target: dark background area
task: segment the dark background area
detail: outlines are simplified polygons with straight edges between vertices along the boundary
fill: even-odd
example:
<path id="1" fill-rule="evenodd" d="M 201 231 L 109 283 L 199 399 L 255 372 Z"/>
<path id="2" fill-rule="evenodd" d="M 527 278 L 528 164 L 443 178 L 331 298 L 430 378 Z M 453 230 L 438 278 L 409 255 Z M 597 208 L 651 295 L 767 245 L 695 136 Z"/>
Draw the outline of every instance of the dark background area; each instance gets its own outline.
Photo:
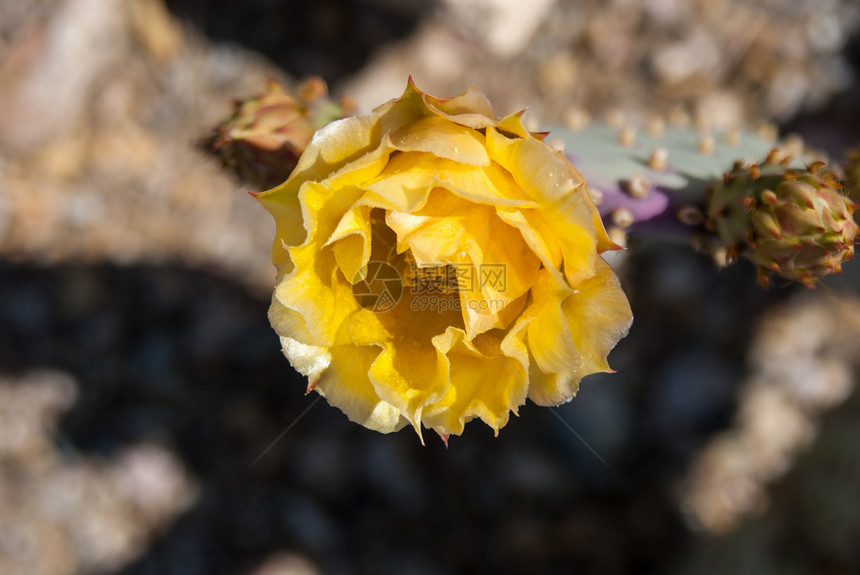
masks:
<path id="1" fill-rule="evenodd" d="M 317 75 L 334 84 L 345 77 L 360 70 L 372 53 L 381 46 L 406 37 L 414 31 L 420 20 L 433 12 L 438 7 L 435 1 L 406 0 L 402 1 L 370 0 L 325 0 L 310 2 L 291 0 L 254 0 L 240 3 L 223 0 L 168 0 L 166 4 L 176 15 L 203 32 L 214 41 L 238 44 L 263 54 L 278 66 L 294 77 Z"/>

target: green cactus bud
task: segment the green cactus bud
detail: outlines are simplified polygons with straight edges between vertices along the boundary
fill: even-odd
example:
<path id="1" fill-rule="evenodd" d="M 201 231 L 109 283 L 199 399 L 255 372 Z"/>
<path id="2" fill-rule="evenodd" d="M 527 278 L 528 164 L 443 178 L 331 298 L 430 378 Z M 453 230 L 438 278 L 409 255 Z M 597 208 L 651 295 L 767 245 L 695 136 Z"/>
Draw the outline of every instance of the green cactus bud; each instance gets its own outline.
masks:
<path id="1" fill-rule="evenodd" d="M 757 265 L 759 282 L 766 286 L 772 273 L 813 287 L 816 281 L 827 274 L 841 272 L 841 265 L 852 257 L 858 228 L 851 215 L 858 206 L 845 196 L 835 174 L 823 170 L 824 162 L 811 163 L 805 170 L 787 169 L 787 159 L 774 150 L 762 164 L 743 165 L 739 163 L 724 179 L 709 190 L 708 223 L 727 247 L 729 261 L 742 254 Z"/>
<path id="2" fill-rule="evenodd" d="M 726 249 L 726 263 L 730 263 L 743 254 L 748 246 L 747 240 L 751 225 L 750 207 L 754 201 L 761 201 L 764 193 L 769 201 L 773 189 L 782 181 L 787 169 L 789 157 L 772 152 L 764 162 L 748 164 L 742 161 L 735 162 L 732 170 L 724 174 L 722 180 L 710 185 L 707 191 L 707 225 L 717 236 Z M 763 229 L 769 225 L 778 233 L 779 225 L 762 218 L 760 224 Z"/>
<path id="3" fill-rule="evenodd" d="M 226 167 L 251 186 L 260 189 L 268 189 L 284 181 L 292 171 L 305 148 L 316 130 L 333 120 L 345 117 L 350 113 L 350 106 L 347 102 L 336 103 L 328 97 L 325 82 L 316 76 L 301 83 L 294 92 L 288 91 L 278 82 L 269 79 L 265 92 L 255 97 L 236 102 L 233 114 L 230 118 L 215 129 L 215 133 L 207 142 L 209 148 L 219 156 Z"/>

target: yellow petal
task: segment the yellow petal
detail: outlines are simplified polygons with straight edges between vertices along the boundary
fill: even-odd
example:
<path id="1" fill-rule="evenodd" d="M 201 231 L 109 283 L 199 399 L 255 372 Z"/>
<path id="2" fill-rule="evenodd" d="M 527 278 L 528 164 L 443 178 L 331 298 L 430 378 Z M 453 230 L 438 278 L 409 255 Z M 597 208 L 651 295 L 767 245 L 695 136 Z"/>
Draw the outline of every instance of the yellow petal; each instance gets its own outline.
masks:
<path id="1" fill-rule="evenodd" d="M 351 346 L 334 346 L 330 351 L 331 363 L 319 378 L 315 388 L 332 405 L 344 412 L 350 420 L 366 427 L 384 433 L 400 430 L 407 422 L 397 408 L 379 398 L 375 392 L 368 375 L 371 365 L 379 353 L 379 348 Z"/>
<path id="2" fill-rule="evenodd" d="M 537 366 L 545 373 L 556 373 L 580 370 L 581 360 L 573 341 L 568 319 L 563 312 L 562 301 L 572 292 L 560 276 L 544 267 L 531 290 L 533 301 L 520 320 L 530 319 L 527 326 L 528 345 Z"/>
<path id="3" fill-rule="evenodd" d="M 276 287 L 274 297 L 283 305 L 298 312 L 304 320 L 308 332 L 317 345 L 333 345 L 340 326 L 349 315 L 358 309 L 350 284 L 346 282 L 338 268 L 335 256 L 331 249 L 322 249 L 318 243 L 291 248 L 291 255 L 296 267 L 291 273 L 281 278 Z"/>
<path id="4" fill-rule="evenodd" d="M 307 377 L 309 381 L 309 389 L 316 386 L 322 374 L 331 365 L 331 355 L 328 347 L 310 345 L 302 343 L 290 337 L 280 337 L 283 352 L 295 370 Z"/>
<path id="5" fill-rule="evenodd" d="M 397 252 L 402 253 L 409 249 L 419 265 L 437 265 L 441 263 L 457 263 L 459 253 L 465 249 L 464 242 L 463 222 L 453 217 L 442 219 L 437 219 L 424 215 L 415 215 L 403 212 L 391 212 L 386 216 L 386 221 L 389 226 L 397 235 Z"/>
<path id="6" fill-rule="evenodd" d="M 394 132 L 403 126 L 420 120 L 425 117 L 431 116 L 435 113 L 429 109 L 424 99 L 424 95 L 415 85 L 410 78 L 404 91 L 400 98 L 391 100 L 379 106 L 373 110 L 373 115 L 378 117 L 382 135 Z"/>
<path id="7" fill-rule="evenodd" d="M 299 188 L 299 199 L 302 209 L 303 221 L 307 234 L 306 242 L 317 240 L 325 243 L 335 231 L 341 220 L 366 192 L 357 184 L 377 176 L 387 164 L 389 148 L 382 147 L 347 165 L 321 182 L 306 182 Z"/>
<path id="8" fill-rule="evenodd" d="M 522 188 L 524 196 L 543 204 L 569 194 L 574 194 L 579 197 L 578 201 L 586 205 L 581 214 L 590 217 L 596 238 L 598 253 L 621 248 L 609 239 L 599 213 L 587 189 L 585 179 L 563 154 L 534 138 L 509 138 L 493 128 L 487 128 L 486 140 L 491 159 L 510 171 L 518 185 Z"/>
<path id="9" fill-rule="evenodd" d="M 413 153 L 401 153 L 391 158 L 386 169 L 376 178 L 364 184 L 364 189 L 385 201 L 387 209 L 393 209 L 405 212 L 411 212 L 424 203 L 432 187 L 432 173 L 434 164 L 444 161 L 429 154 Z M 420 160 L 426 158 L 430 166 L 422 165 Z"/>
<path id="10" fill-rule="evenodd" d="M 415 152 L 405 152 L 392 157 L 389 163 L 379 176 L 365 185 L 365 189 L 388 202 L 383 207 L 409 213 L 417 209 L 425 202 L 431 189 L 438 187 L 444 188 L 461 197 L 476 203 L 509 207 L 537 207 L 536 203 L 523 196 L 510 176 L 497 163 L 486 166 L 473 166 L 459 163 L 427 153 Z"/>
<path id="11" fill-rule="evenodd" d="M 627 298 L 621 287 L 618 279 L 610 267 L 602 258 L 597 258 L 597 275 L 577 285 L 573 292 L 564 301 L 562 305 L 575 346 L 581 357 L 584 374 L 611 371 L 606 360 L 608 354 L 620 339 L 626 335 L 632 323 L 632 312 Z"/>
<path id="12" fill-rule="evenodd" d="M 276 292 L 272 298 L 268 313 L 270 323 L 277 334 L 281 337 L 288 337 L 308 345 L 321 345 L 325 342 L 315 340 L 307 329 L 305 322 L 298 311 L 287 307 L 279 301 Z"/>
<path id="13" fill-rule="evenodd" d="M 369 375 L 375 391 L 380 398 L 394 406 L 410 421 L 420 435 L 422 412 L 425 405 L 438 401 L 447 389 L 449 378 L 449 365 L 447 359 L 434 348 L 424 343 L 407 338 L 401 338 L 385 344 L 382 351 L 370 366 Z"/>
<path id="14" fill-rule="evenodd" d="M 487 141 L 491 157 L 511 172 L 518 185 L 522 186 L 524 195 L 539 201 L 540 207 L 525 218 L 508 215 L 500 215 L 518 227 L 545 263 L 550 259 L 557 270 L 557 255 L 560 250 L 563 257 L 563 271 L 571 286 L 593 275 L 596 255 L 599 251 L 618 248 L 608 239 L 598 213 L 585 187 L 584 180 L 564 156 L 535 139 L 508 138 L 493 130 L 487 130 Z"/>
<path id="15" fill-rule="evenodd" d="M 498 122 L 491 104 L 481 89 L 471 85 L 466 91 L 454 97 L 448 98 L 438 98 L 424 93 L 424 100 L 429 109 L 453 122 L 475 129 L 480 129 L 496 125 Z"/>
<path id="16" fill-rule="evenodd" d="M 362 271 L 368 263 L 371 253 L 371 225 L 370 220 L 371 206 L 357 205 L 342 217 L 335 230 L 326 242 L 325 247 L 332 246 L 337 263 L 346 280 L 352 284 L 363 278 Z"/>
<path id="17" fill-rule="evenodd" d="M 579 389 L 581 378 L 572 372 L 552 373 L 545 373 L 534 363 L 530 366 L 529 375 L 530 384 L 528 398 L 537 405 L 544 406 L 556 406 L 564 404 L 575 397 Z"/>
<path id="18" fill-rule="evenodd" d="M 329 347 L 312 345 L 292 337 L 281 335 L 281 343 L 284 354 L 296 370 L 309 378 L 309 389 L 315 389 L 328 399 L 329 403 L 339 408 L 353 421 L 372 429 L 386 433 L 402 428 L 406 421 L 395 407 L 380 400 L 374 391 L 367 374 L 373 361 L 379 352 L 379 348 L 344 345 Z M 310 337 L 299 314 L 274 299 L 270 311 L 270 318 L 278 333 L 286 333 L 302 338 Z M 353 324 L 369 325 L 366 318 L 358 318 Z"/>
<path id="19" fill-rule="evenodd" d="M 543 203 L 574 192 L 584 187 L 585 179 L 570 163 L 563 155 L 535 138 L 509 138 L 492 128 L 488 128 L 486 132 L 487 147 L 491 158 L 512 174 L 524 197 Z"/>
<path id="20" fill-rule="evenodd" d="M 461 312 L 450 303 L 450 296 L 440 295 L 434 302 L 440 306 L 422 306 L 421 295 L 404 290 L 401 300 L 387 312 L 374 314 L 372 321 L 377 323 L 376 328 L 369 325 L 366 332 L 359 328 L 353 335 L 377 337 L 384 348 L 370 370 L 371 379 L 379 397 L 397 407 L 419 432 L 422 410 L 426 404 L 437 401 L 447 388 L 449 373 L 447 359 L 432 346 L 433 337 L 443 333 L 450 327 L 463 328 Z M 393 263 L 406 275 L 405 260 L 399 259 Z M 351 330 L 357 329 L 350 320 Z M 359 321 L 356 313 L 355 324 Z"/>
<path id="21" fill-rule="evenodd" d="M 533 252 L 541 261 L 545 267 L 561 271 L 562 267 L 562 252 L 555 233 L 540 216 L 539 212 L 535 210 L 516 210 L 499 208 L 497 214 L 501 220 L 518 230 L 526 243 Z"/>
<path id="22" fill-rule="evenodd" d="M 296 245 L 304 241 L 306 234 L 303 224 L 302 212 L 297 192 L 286 191 L 283 184 L 267 192 L 253 195 L 274 218 L 276 227 L 275 236 L 272 246 L 271 255 L 274 264 L 280 273 L 288 273 L 293 269 L 293 264 L 289 256 L 289 247 Z"/>
<path id="23" fill-rule="evenodd" d="M 350 315 L 342 325 L 342 329 L 347 332 L 342 335 L 338 334 L 338 341 L 347 342 L 357 346 L 365 346 L 380 345 L 390 341 L 393 338 L 379 318 L 381 314 L 370 309 L 360 308 Z"/>
<path id="24" fill-rule="evenodd" d="M 470 257 L 477 265 L 477 282 L 482 292 L 488 299 L 501 300 L 506 304 L 526 293 L 535 281 L 541 262 L 525 241 L 520 233 L 498 217 L 496 211 L 488 212 L 487 223 L 482 231 L 475 221 L 469 227 L 469 231 L 472 235 L 469 250 Z"/>
<path id="25" fill-rule="evenodd" d="M 594 275 L 596 262 L 601 258 L 597 255 L 597 238 L 589 207 L 582 193 L 572 193 L 547 202 L 538 211 L 535 219 L 541 219 L 546 228 L 553 231 L 546 240 L 557 243 L 563 256 L 563 272 L 570 286 L 574 286 Z"/>
<path id="26" fill-rule="evenodd" d="M 430 116 L 403 127 L 390 135 L 391 145 L 398 150 L 406 152 L 426 152 L 438 157 L 473 166 L 488 166 L 490 162 L 483 135 L 478 131 L 451 122 L 438 116 Z"/>
<path id="27" fill-rule="evenodd" d="M 387 165 L 389 149 L 379 148 L 341 166 L 341 173 L 325 163 L 315 167 L 313 171 L 321 172 L 325 166 L 334 170 L 324 182 L 306 182 L 294 172 L 293 176 L 280 186 L 253 196 L 275 217 L 276 232 L 272 248 L 272 260 L 281 274 L 290 272 L 294 266 L 289 255 L 289 248 L 308 241 L 315 236 L 318 227 L 322 224 L 324 234 L 330 234 L 339 219 L 364 192 L 353 185 L 355 181 L 363 181 L 377 175 Z"/>
<path id="28" fill-rule="evenodd" d="M 345 163 L 328 174 L 322 181 L 335 192 L 340 188 L 358 186 L 378 176 L 386 166 L 393 151 L 387 140 L 383 139 L 379 146 L 356 159 Z"/>
<path id="29" fill-rule="evenodd" d="M 530 133 L 522 124 L 522 115 L 525 110 L 523 112 L 519 112 L 509 115 L 502 119 L 496 127 L 497 130 L 510 133 L 523 138 L 529 138 L 533 136 Z"/>
<path id="30" fill-rule="evenodd" d="M 508 357 L 502 351 L 498 337 L 488 334 L 482 335 L 474 342 L 469 341 L 462 330 L 450 328 L 444 334 L 434 338 L 433 343 L 439 352 L 446 355 L 450 363 L 451 381 L 445 395 L 437 402 L 425 408 L 423 418 L 425 425 L 443 435 L 458 435 L 462 433 L 466 422 L 475 417 L 479 417 L 496 432 L 507 423 L 511 410 L 516 414 L 517 407 L 524 403 L 528 386 L 527 359 L 522 364 L 523 357 Z"/>
<path id="31" fill-rule="evenodd" d="M 506 329 L 513 317 L 508 308 L 515 302 L 522 304 L 521 298 L 526 295 L 538 276 L 541 263 L 538 257 L 531 251 L 518 233 L 506 224 L 492 219 L 482 236 L 472 236 L 468 249 L 468 266 L 458 270 L 464 278 L 460 283 L 460 296 L 467 336 L 471 340 L 479 334 L 495 328 Z"/>
<path id="32" fill-rule="evenodd" d="M 459 295 L 468 339 L 494 328 L 505 327 L 498 314 L 509 304 L 527 292 L 537 275 L 541 262 L 529 248 L 519 233 L 498 218 L 495 211 L 488 206 L 475 205 L 443 190 L 435 189 L 425 207 L 413 214 L 389 213 L 386 221 L 398 237 L 398 252 L 410 250 L 419 265 L 453 264 L 458 277 Z"/>
<path id="33" fill-rule="evenodd" d="M 603 253 L 607 251 L 622 250 L 623 246 L 617 244 L 611 240 L 605 228 L 603 221 L 590 193 L 585 185 L 580 189 L 580 193 L 586 205 L 588 205 L 592 215 L 592 223 L 596 231 L 597 245 L 597 249 L 598 253 Z"/>
<path id="34" fill-rule="evenodd" d="M 496 210 L 490 207 L 472 203 L 443 189 L 436 188 L 422 208 L 412 213 L 390 212 L 385 221 L 397 235 L 399 252 L 409 247 L 419 264 L 447 263 L 458 264 L 471 264 L 475 266 L 473 285 L 480 286 L 489 296 L 512 300 L 526 292 L 533 281 L 540 262 L 518 231 L 499 218 Z M 493 270 L 499 271 L 500 281 L 493 282 Z"/>
<path id="35" fill-rule="evenodd" d="M 302 182 L 312 180 L 321 180 L 340 169 L 345 165 L 362 157 L 380 146 L 382 135 L 379 118 L 372 116 L 356 116 L 338 120 L 336 120 L 317 130 L 299 160 L 296 167 L 287 182 L 286 189 L 294 193 Z"/>
<path id="36" fill-rule="evenodd" d="M 531 370 L 529 398 L 539 405 L 559 405 L 575 396 L 581 378 L 592 373 L 611 371 L 606 360 L 608 353 L 627 332 L 632 321 L 632 314 L 627 299 L 610 267 L 599 258 L 596 276 L 582 282 L 560 302 L 553 297 L 542 301 L 542 307 L 536 308 L 533 319 L 528 325 L 528 345 L 536 360 Z M 560 292 L 541 294 L 558 296 Z M 542 329 L 554 329 L 546 334 Z"/>

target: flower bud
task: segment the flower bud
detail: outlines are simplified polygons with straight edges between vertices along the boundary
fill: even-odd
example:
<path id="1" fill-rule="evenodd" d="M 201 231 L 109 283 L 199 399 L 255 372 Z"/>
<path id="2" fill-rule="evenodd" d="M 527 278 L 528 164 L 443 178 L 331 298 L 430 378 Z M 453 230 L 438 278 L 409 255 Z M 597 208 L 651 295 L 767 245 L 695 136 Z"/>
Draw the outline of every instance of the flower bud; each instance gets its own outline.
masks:
<path id="1" fill-rule="evenodd" d="M 835 175 L 823 170 L 823 163 L 811 164 L 806 170 L 789 170 L 782 164 L 767 161 L 747 167 L 739 165 L 709 192 L 709 224 L 726 246 L 731 260 L 742 254 L 758 266 L 759 282 L 766 286 L 772 273 L 813 287 L 816 281 L 827 274 L 841 272 L 841 265 L 852 257 L 858 228 L 852 217 L 858 205 L 845 195 Z"/>
<path id="2" fill-rule="evenodd" d="M 350 112 L 348 103 L 336 103 L 327 96 L 327 88 L 323 80 L 317 77 L 312 77 L 303 82 L 292 92 L 288 91 L 278 82 L 269 79 L 265 92 L 258 96 L 237 102 L 232 117 L 216 128 L 215 133 L 208 143 L 211 148 L 222 160 L 227 168 L 235 172 L 239 178 L 257 189 L 268 189 L 282 182 L 288 177 L 316 130 L 333 120 L 346 117 Z"/>

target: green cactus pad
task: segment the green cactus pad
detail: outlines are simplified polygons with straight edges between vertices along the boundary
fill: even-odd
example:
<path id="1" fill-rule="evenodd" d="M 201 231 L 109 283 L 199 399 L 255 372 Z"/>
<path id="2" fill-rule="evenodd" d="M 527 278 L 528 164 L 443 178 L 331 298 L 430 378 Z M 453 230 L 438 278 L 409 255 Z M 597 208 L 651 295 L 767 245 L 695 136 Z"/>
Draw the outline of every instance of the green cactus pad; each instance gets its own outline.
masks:
<path id="1" fill-rule="evenodd" d="M 633 132 L 630 128 L 620 128 L 604 125 L 590 125 L 580 130 L 552 127 L 547 141 L 563 151 L 573 164 L 585 177 L 603 216 L 611 220 L 611 215 L 622 207 L 633 215 L 633 227 L 645 227 L 649 234 L 661 233 L 690 235 L 690 226 L 696 218 L 685 217 L 684 208 L 691 206 L 703 211 L 705 190 L 732 168 L 736 161 L 754 162 L 762 160 L 778 143 L 771 138 L 750 132 L 706 133 L 689 126 L 658 126 Z"/>

